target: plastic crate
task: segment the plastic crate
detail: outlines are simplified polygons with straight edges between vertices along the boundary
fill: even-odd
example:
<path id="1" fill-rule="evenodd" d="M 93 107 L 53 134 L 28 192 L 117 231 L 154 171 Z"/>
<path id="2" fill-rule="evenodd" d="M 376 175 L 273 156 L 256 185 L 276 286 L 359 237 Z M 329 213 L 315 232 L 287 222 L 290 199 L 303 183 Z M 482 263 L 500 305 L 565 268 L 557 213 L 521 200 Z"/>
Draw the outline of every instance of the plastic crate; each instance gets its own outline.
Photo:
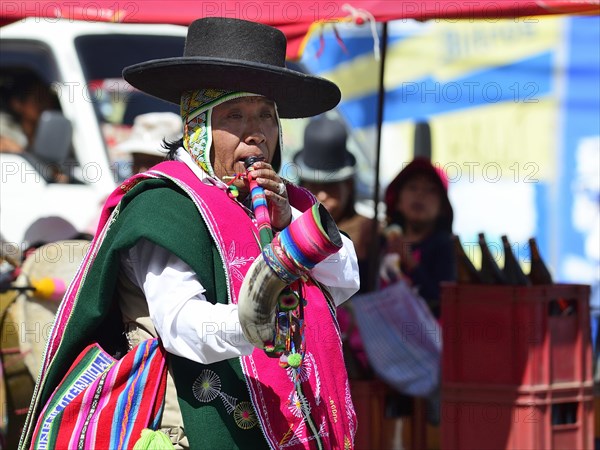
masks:
<path id="1" fill-rule="evenodd" d="M 518 389 L 506 387 L 491 388 L 472 385 L 444 385 L 442 393 L 441 424 L 441 434 L 442 450 L 458 449 L 463 450 L 495 450 L 508 449 L 531 450 L 581 450 L 594 448 L 593 397 L 592 386 L 582 385 L 576 387 L 552 389 Z"/>
<path id="2" fill-rule="evenodd" d="M 562 284 L 526 287 L 517 286 L 461 285 L 448 283 L 443 285 L 441 294 L 443 334 L 442 373 L 443 383 L 474 383 L 481 385 L 535 386 L 545 389 L 564 383 L 583 383 L 592 381 L 592 358 L 589 307 L 590 286 Z"/>

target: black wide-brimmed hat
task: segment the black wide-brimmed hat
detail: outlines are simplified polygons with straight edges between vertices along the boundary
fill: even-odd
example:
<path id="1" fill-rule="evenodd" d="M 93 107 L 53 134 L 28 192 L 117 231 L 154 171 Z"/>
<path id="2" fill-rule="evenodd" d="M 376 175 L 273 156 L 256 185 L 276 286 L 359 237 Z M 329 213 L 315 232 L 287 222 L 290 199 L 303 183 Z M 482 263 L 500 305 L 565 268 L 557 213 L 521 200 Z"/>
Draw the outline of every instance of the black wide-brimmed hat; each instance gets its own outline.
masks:
<path id="1" fill-rule="evenodd" d="M 285 35 L 277 29 L 266 25 L 237 19 L 212 17 L 195 20 L 189 27 L 183 56 L 148 61 L 127 67 L 123 71 L 123 78 L 138 90 L 179 105 L 183 91 L 211 88 L 260 94 L 276 102 L 280 118 L 310 117 L 331 109 L 339 103 L 341 94 L 337 86 L 328 80 L 287 69 L 285 65 L 286 45 Z"/>
<path id="2" fill-rule="evenodd" d="M 327 183 L 342 181 L 354 177 L 356 161 L 354 155 L 347 150 L 347 133 L 345 125 L 338 120 L 322 116 L 310 121 L 305 129 L 304 138 L 304 147 L 294 157 L 294 162 L 297 166 L 300 179 L 304 181 Z"/>

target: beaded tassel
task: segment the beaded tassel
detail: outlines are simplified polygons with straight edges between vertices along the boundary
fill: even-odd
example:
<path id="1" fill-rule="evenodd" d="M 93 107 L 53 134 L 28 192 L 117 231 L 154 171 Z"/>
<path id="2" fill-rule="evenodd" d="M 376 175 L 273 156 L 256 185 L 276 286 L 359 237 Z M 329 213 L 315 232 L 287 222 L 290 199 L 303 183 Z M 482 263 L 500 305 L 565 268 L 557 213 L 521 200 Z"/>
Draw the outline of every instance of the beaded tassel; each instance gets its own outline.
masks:
<path id="1" fill-rule="evenodd" d="M 296 292 L 301 288 L 300 282 L 293 285 L 283 290 L 279 296 L 276 316 L 275 333 L 273 341 L 265 344 L 265 351 L 269 357 L 279 357 L 279 365 L 283 368 L 291 367 L 294 371 L 296 382 L 298 378 L 298 372 L 302 362 L 304 353 L 303 302 Z M 245 177 L 249 184 L 253 209 L 259 230 L 259 238 L 261 247 L 266 248 L 274 241 L 269 216 L 264 189 L 256 183 L 252 173 L 253 169 L 252 165 L 262 158 L 256 157 L 250 157 L 244 161 L 247 171 Z M 230 184 L 239 178 L 234 177 Z"/>

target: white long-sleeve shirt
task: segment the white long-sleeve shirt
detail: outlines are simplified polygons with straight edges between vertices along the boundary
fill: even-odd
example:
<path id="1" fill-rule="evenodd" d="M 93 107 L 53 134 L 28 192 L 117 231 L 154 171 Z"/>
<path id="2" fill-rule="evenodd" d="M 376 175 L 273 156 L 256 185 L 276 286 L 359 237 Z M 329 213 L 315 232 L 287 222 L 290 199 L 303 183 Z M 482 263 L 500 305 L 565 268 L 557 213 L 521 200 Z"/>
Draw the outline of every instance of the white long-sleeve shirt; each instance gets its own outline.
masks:
<path id="1" fill-rule="evenodd" d="M 167 250 L 143 238 L 128 251 L 121 253 L 121 265 L 127 278 L 144 292 L 152 322 L 166 350 L 174 354 L 202 363 L 207 364 L 252 353 L 254 348 L 244 337 L 238 317 L 237 304 L 211 304 L 204 295 L 205 291 L 196 274 L 187 264 Z M 314 267 L 310 275 L 327 287 L 337 306 L 353 295 L 359 288 L 358 264 L 353 244 L 349 239 L 342 235 L 343 246 L 338 253 L 332 255 Z M 180 150 L 177 154 L 178 159 L 188 165 L 203 182 L 212 184 L 220 182 L 209 177 L 197 167 L 187 152 Z M 299 216 L 300 212 L 292 208 L 293 221 Z"/>

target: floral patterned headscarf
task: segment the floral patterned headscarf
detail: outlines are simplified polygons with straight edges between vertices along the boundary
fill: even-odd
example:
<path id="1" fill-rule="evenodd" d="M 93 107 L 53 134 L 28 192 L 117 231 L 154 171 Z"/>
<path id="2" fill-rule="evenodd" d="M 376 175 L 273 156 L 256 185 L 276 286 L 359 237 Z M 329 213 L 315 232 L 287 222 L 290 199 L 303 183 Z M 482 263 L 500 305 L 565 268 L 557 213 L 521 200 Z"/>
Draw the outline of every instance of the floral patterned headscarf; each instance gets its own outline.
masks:
<path id="1" fill-rule="evenodd" d="M 201 89 L 193 91 L 187 91 L 182 94 L 181 101 L 181 115 L 183 122 L 183 145 L 185 149 L 192 157 L 198 166 L 210 176 L 215 177 L 215 173 L 210 161 L 210 154 L 212 146 L 212 131 L 211 122 L 213 109 L 219 105 L 233 99 L 252 96 L 261 96 L 257 94 L 242 92 L 236 92 L 214 89 Z M 282 147 L 282 129 L 276 105 L 275 111 L 279 132 L 279 139 L 276 154 Z"/>

